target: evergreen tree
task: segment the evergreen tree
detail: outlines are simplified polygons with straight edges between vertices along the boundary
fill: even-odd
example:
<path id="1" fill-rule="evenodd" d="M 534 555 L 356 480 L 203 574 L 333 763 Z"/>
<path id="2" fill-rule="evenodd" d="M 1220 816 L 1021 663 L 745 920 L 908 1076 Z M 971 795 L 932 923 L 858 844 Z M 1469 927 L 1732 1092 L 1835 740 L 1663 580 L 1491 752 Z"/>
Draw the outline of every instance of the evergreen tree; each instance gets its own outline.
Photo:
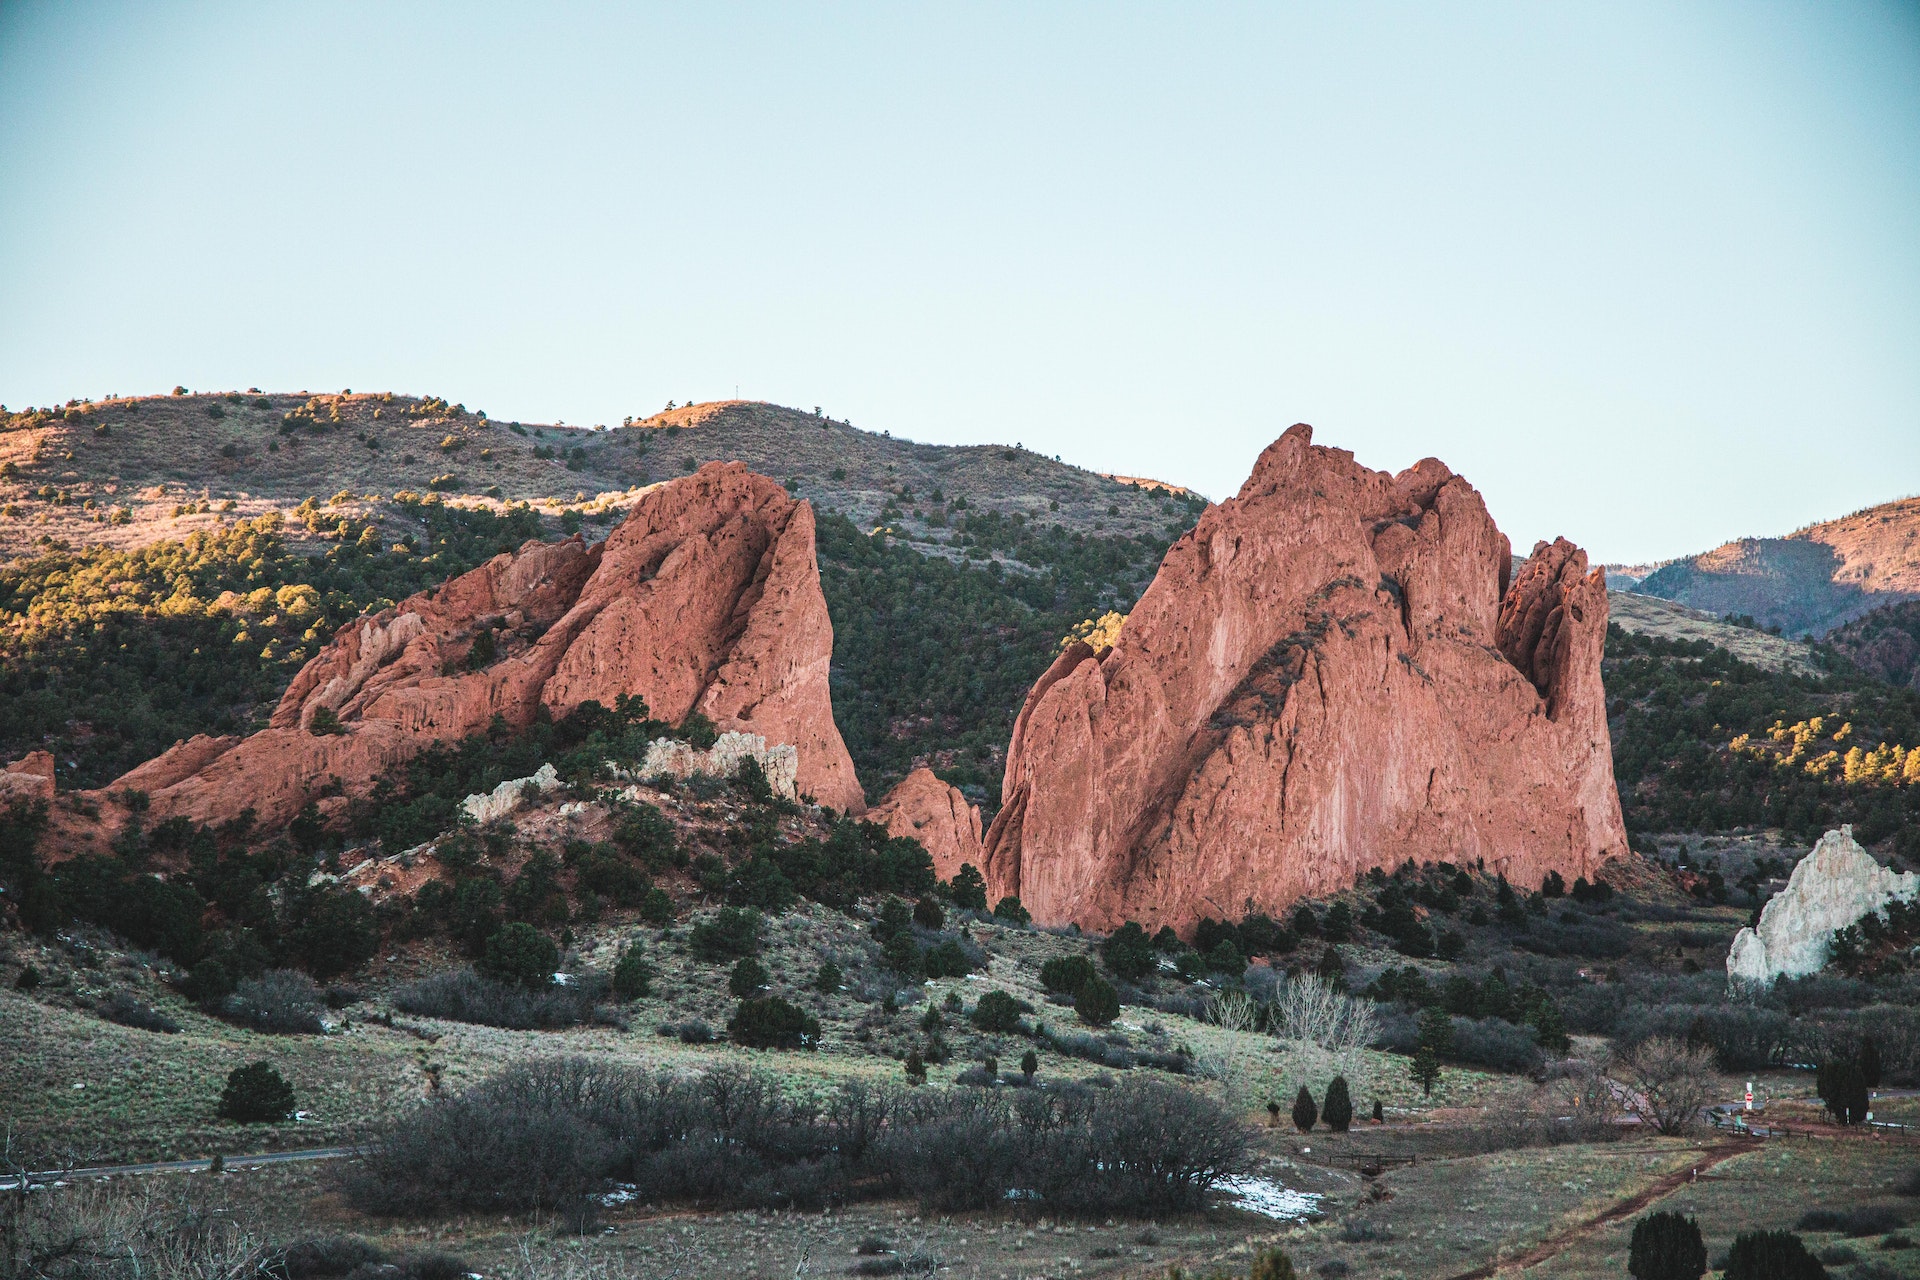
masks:
<path id="1" fill-rule="evenodd" d="M 1879 1087 L 1882 1081 L 1883 1067 L 1881 1054 L 1876 1042 L 1871 1035 L 1863 1038 L 1857 1060 L 1866 1087 L 1870 1090 Z"/>
<path id="2" fill-rule="evenodd" d="M 1120 1004 L 1117 990 L 1104 979 L 1096 976 L 1086 983 L 1076 995 L 1074 1006 L 1079 1017 L 1090 1026 L 1100 1027 L 1109 1025 L 1119 1016 Z"/>
<path id="3" fill-rule="evenodd" d="M 1303 1133 L 1311 1131 L 1318 1120 L 1318 1110 L 1313 1097 L 1307 1086 L 1303 1084 L 1300 1088 L 1292 1107 L 1292 1119 L 1298 1130 Z"/>
<path id="4" fill-rule="evenodd" d="M 294 1092 L 288 1082 L 268 1063 L 261 1061 L 233 1070 L 229 1075 L 219 1103 L 218 1114 L 222 1118 L 244 1123 L 285 1121 L 293 1114 L 295 1102 Z"/>
<path id="5" fill-rule="evenodd" d="M 953 877 L 951 884 L 951 898 L 957 908 L 983 911 L 987 910 L 987 890 L 983 875 L 970 863 L 962 865 Z"/>
<path id="6" fill-rule="evenodd" d="M 1697 1222 L 1676 1212 L 1662 1211 L 1640 1218 L 1635 1224 L 1630 1241 L 1629 1272 L 1637 1280 L 1699 1280 L 1707 1268 L 1706 1251 Z"/>
<path id="7" fill-rule="evenodd" d="M 487 940 L 484 956 L 476 967 L 486 977 L 536 990 L 550 986 L 561 958 L 556 945 L 530 924 L 515 922 L 498 929 Z"/>
<path id="8" fill-rule="evenodd" d="M 1321 1110 L 1321 1117 L 1332 1132 L 1344 1133 L 1349 1130 L 1353 1114 L 1353 1109 L 1348 1082 L 1343 1076 L 1336 1076 L 1329 1084 Z"/>
<path id="9" fill-rule="evenodd" d="M 615 994 L 625 1000 L 637 999 L 649 994 L 653 971 L 646 961 L 638 943 L 631 943 L 623 950 L 615 967 L 612 979 L 612 987 Z"/>
<path id="10" fill-rule="evenodd" d="M 1850 1059 L 1822 1065 L 1817 1072 L 1817 1088 L 1825 1106 L 1836 1122 L 1845 1127 L 1863 1122 L 1869 1106 L 1869 1090 L 1858 1062 Z"/>
<path id="11" fill-rule="evenodd" d="M 1825 1280 L 1826 1270 L 1807 1250 L 1798 1236 L 1785 1230 L 1745 1233 L 1737 1236 L 1729 1250 L 1723 1280 Z"/>

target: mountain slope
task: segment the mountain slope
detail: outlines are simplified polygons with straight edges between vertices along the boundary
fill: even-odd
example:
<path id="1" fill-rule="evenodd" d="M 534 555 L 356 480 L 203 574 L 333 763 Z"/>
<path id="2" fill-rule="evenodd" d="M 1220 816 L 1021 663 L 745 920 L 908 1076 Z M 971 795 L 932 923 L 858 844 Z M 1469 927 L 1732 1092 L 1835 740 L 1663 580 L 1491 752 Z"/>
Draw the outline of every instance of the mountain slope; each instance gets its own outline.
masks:
<path id="1" fill-rule="evenodd" d="M 1741 614 L 1793 636 L 1820 635 L 1878 607 L 1920 597 L 1920 498 L 1905 498 L 1802 529 L 1782 538 L 1744 538 L 1661 567 L 1638 584 L 1638 592 L 1671 600 L 1718 615 Z"/>

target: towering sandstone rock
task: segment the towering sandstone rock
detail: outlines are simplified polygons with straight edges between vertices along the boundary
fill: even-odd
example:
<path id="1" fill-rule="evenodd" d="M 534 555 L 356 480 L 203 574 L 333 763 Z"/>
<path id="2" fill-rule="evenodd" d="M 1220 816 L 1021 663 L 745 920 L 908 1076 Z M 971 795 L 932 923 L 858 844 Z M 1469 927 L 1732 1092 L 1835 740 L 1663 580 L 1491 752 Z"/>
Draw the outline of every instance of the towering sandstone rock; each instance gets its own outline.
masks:
<path id="1" fill-rule="evenodd" d="M 1895 900 L 1911 901 L 1920 894 L 1920 873 L 1896 873 L 1880 865 L 1853 839 L 1851 825 L 1824 834 L 1811 853 L 1795 865 L 1785 889 L 1766 903 L 1757 928 L 1742 928 L 1732 942 L 1727 961 L 1730 981 L 1769 984 L 1781 977 L 1803 977 L 1820 971 L 1828 962 L 1834 933 Z"/>
<path id="2" fill-rule="evenodd" d="M 1031 690 L 1010 742 L 1001 809 L 984 841 L 990 897 L 1016 894 L 1039 921 L 1108 929 L 1128 919 L 1186 930 L 1203 916 L 1238 918 L 1250 907 L 1275 913 L 1298 897 L 1344 889 L 1364 870 L 1410 859 L 1485 866 L 1531 886 L 1550 870 L 1593 877 L 1602 861 L 1628 850 L 1612 775 L 1599 664 L 1608 615 L 1603 575 L 1570 543 L 1541 544 L 1509 588 L 1509 549 L 1474 489 L 1431 458 L 1396 476 L 1359 467 L 1348 452 L 1312 446 L 1310 427 L 1296 425 L 1265 451 L 1239 496 L 1211 509 L 1172 549 L 1110 650 L 1071 644 Z"/>
<path id="3" fill-rule="evenodd" d="M 833 635 L 817 574 L 812 508 L 739 464 L 714 463 L 646 494 L 603 544 L 534 542 L 346 628 L 294 678 L 265 729 L 242 740 L 195 737 L 111 784 L 148 791 L 154 814 L 214 823 L 251 806 L 264 824 L 284 823 L 334 778 L 354 794 L 427 745 L 483 731 L 497 714 L 516 727 L 528 725 L 542 707 L 558 718 L 589 699 L 611 707 L 620 694 L 643 695 L 653 716 L 676 724 L 698 709 L 718 725 L 796 748 L 798 788 L 836 809 L 863 811 L 864 796 L 832 716 L 828 677 Z M 343 732 L 320 732 L 330 715 Z"/>

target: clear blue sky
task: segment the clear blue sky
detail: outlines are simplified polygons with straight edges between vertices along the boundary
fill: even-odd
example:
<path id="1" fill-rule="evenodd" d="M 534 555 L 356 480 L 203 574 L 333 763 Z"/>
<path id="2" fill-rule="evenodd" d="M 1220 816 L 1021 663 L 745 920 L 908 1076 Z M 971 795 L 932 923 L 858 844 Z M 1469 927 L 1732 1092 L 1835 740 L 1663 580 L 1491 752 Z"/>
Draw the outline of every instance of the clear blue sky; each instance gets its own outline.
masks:
<path id="1" fill-rule="evenodd" d="M 1014 441 L 1099 469 L 1164 476 L 1221 497 L 1237 488 L 1258 450 L 1296 419 L 1375 466 L 1396 468 L 1433 453 L 1476 482 L 1519 547 L 1564 532 L 1605 560 L 1675 555 L 1920 490 L 1920 8 L 1870 3 L 1742 3 L 1721 4 L 736 6 L 8 3 L 0 6 L 0 399 L 11 405 L 172 388 L 387 389 L 444 394 L 499 416 L 608 424 L 676 400 L 742 395 L 827 410 L 860 426 L 937 442 Z"/>

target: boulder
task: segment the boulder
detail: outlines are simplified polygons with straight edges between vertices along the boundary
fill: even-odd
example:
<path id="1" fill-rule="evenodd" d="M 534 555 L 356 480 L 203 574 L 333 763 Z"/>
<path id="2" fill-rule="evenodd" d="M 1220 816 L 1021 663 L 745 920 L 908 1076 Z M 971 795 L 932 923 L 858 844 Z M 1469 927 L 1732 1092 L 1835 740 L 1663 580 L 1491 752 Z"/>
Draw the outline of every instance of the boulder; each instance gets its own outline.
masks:
<path id="1" fill-rule="evenodd" d="M 936 875 L 949 881 L 962 865 L 971 864 L 978 869 L 984 863 L 980 811 L 956 788 L 940 780 L 929 768 L 916 768 L 867 813 L 868 820 L 885 826 L 891 835 L 918 840 L 932 857 Z"/>
<path id="2" fill-rule="evenodd" d="M 859 813 L 865 800 L 833 718 L 827 678 L 833 635 L 818 578 L 811 507 L 740 464 L 709 463 L 695 474 L 649 489 L 603 543 L 534 542 L 344 628 L 293 679 L 264 730 L 240 740 L 195 738 L 109 785 L 147 790 L 155 819 L 177 815 L 212 824 L 251 808 L 263 826 L 282 825 L 337 779 L 340 793 L 356 796 L 425 746 L 483 732 L 498 718 L 514 729 L 543 712 L 561 718 L 589 699 L 611 707 L 621 693 L 644 697 L 652 715 L 675 724 L 699 710 L 717 725 L 795 748 L 798 788 L 837 808 Z"/>
<path id="3" fill-rule="evenodd" d="M 53 756 L 45 750 L 36 750 L 28 753 L 19 759 L 8 763 L 0 771 L 0 805 L 23 801 L 30 803 L 36 801 L 51 802 L 55 794 L 55 762 Z"/>
<path id="4" fill-rule="evenodd" d="M 1571 543 L 1540 544 L 1510 585 L 1510 547 L 1471 485 L 1431 458 L 1395 476 L 1357 466 L 1349 452 L 1312 445 L 1311 428 L 1297 424 L 1264 452 L 1239 496 L 1211 508 L 1172 549 L 1110 648 L 1070 643 L 1030 692 L 1009 742 L 1001 808 L 984 841 L 990 897 L 1017 895 L 1039 923 L 1108 930 L 1129 919 L 1186 932 L 1202 917 L 1238 919 L 1252 909 L 1277 914 L 1299 897 L 1343 890 L 1368 868 L 1446 860 L 1536 886 L 1548 872 L 1595 878 L 1604 860 L 1629 856 L 1612 770 L 1599 663 L 1608 620 L 1604 578 Z"/>
<path id="5" fill-rule="evenodd" d="M 680 740 L 662 739 L 651 742 L 638 772 L 641 778 L 670 777 L 680 781 L 695 776 L 734 778 L 744 760 L 753 759 L 759 764 L 773 794 L 790 801 L 798 798 L 797 776 L 798 754 L 794 746 L 782 744 L 770 747 L 763 736 L 731 731 L 719 735 L 712 746 L 704 751 Z"/>
<path id="6" fill-rule="evenodd" d="M 1910 902 L 1920 891 L 1920 873 L 1895 873 L 1878 863 L 1853 839 L 1851 825 L 1825 833 L 1810 854 L 1797 863 L 1785 888 L 1764 905 L 1757 928 L 1744 928 L 1736 935 L 1727 958 L 1728 979 L 1735 983 L 1769 984 L 1781 977 L 1802 977 L 1819 972 L 1828 962 L 1833 934 L 1897 899 Z"/>
<path id="7" fill-rule="evenodd" d="M 526 798 L 525 789 L 530 785 L 543 792 L 559 785 L 558 773 L 552 764 L 544 762 L 532 776 L 500 782 L 491 792 L 468 795 L 461 803 L 461 810 L 476 823 L 482 825 L 509 816 L 521 808 Z"/>

